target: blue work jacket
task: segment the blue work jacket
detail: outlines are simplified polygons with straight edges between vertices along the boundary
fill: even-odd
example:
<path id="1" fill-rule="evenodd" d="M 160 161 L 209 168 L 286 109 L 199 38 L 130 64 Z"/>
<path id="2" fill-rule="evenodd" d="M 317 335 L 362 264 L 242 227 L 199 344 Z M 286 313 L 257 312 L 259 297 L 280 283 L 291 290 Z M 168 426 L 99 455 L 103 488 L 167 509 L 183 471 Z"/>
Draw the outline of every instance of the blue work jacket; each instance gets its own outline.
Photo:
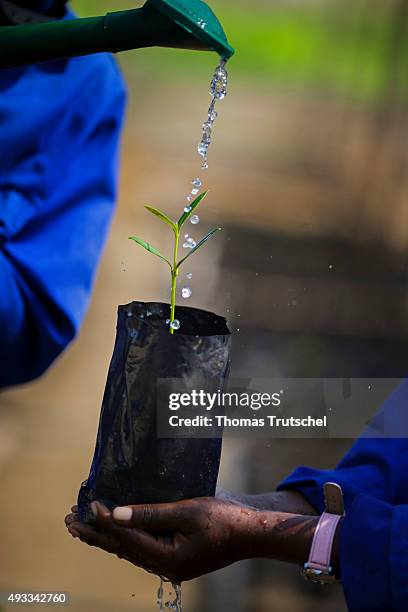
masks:
<path id="1" fill-rule="evenodd" d="M 318 470 L 307 467 L 300 467 L 277 488 L 299 490 L 319 513 L 324 510 L 323 483 L 330 481 L 341 485 L 345 499 L 346 514 L 340 533 L 340 566 L 343 586 L 348 607 L 351 612 L 405 612 L 408 608 L 408 381 L 404 381 L 387 400 L 376 418 L 386 432 L 384 437 L 378 437 L 378 427 L 374 426 L 367 429 L 334 470 Z"/>
<path id="2" fill-rule="evenodd" d="M 125 104 L 125 85 L 114 60 L 108 53 L 8 70 L 0 71 L 0 387 L 26 382 L 42 374 L 74 337 L 80 326 L 89 303 L 93 282 L 114 209 L 118 168 L 118 145 Z"/>

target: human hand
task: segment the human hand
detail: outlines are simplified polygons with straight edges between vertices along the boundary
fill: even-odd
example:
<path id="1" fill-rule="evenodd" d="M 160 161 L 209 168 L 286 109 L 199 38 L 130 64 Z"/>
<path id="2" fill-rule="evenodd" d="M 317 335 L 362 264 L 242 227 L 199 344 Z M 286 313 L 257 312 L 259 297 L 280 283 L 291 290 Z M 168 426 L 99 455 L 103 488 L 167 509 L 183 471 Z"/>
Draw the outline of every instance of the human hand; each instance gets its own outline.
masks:
<path id="1" fill-rule="evenodd" d="M 99 502 L 93 502 L 92 506 L 100 532 L 92 526 L 80 523 L 74 506 L 73 513 L 65 517 L 69 533 L 90 545 L 99 547 L 149 571 L 178 583 L 224 567 L 240 559 L 263 556 L 301 563 L 305 560 L 317 520 L 315 517 L 308 517 L 278 512 L 262 511 L 218 498 L 199 498 L 172 503 L 130 506 L 114 509 L 113 514 Z"/>

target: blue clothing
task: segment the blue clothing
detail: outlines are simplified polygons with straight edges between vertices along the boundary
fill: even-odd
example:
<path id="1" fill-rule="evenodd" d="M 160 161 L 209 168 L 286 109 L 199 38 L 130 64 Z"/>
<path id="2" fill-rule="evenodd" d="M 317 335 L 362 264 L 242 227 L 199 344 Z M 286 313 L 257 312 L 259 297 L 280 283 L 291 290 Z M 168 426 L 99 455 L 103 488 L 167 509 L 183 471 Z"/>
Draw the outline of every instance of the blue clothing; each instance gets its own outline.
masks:
<path id="1" fill-rule="evenodd" d="M 15 4 L 23 6 L 29 9 L 45 13 L 51 9 L 58 2 L 55 0 L 14 0 Z M 59 4 L 64 4 L 63 0 L 60 0 Z"/>
<path id="2" fill-rule="evenodd" d="M 373 428 L 367 429 L 334 470 L 318 470 L 301 466 L 280 485 L 279 489 L 297 489 L 321 513 L 324 507 L 323 494 L 323 484 L 328 481 L 340 483 L 344 494 L 346 514 L 340 533 L 340 567 L 346 600 L 351 612 L 400 612 L 408 609 L 408 381 L 404 381 L 387 400 L 376 418 L 386 423 L 386 436 L 407 436 L 382 438 L 373 437 Z"/>
<path id="3" fill-rule="evenodd" d="M 0 71 L 0 376 L 0 387 L 26 382 L 42 374 L 74 337 L 82 321 L 88 305 L 94 277 L 114 209 L 118 164 L 118 145 L 125 104 L 125 86 L 115 62 L 108 53 L 4 71 Z"/>

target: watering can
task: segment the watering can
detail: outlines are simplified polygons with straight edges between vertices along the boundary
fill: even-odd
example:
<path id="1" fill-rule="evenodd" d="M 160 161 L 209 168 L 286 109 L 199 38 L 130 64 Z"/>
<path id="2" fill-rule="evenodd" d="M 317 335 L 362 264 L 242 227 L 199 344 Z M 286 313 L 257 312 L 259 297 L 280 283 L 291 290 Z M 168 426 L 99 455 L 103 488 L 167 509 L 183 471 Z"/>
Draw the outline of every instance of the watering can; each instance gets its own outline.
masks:
<path id="1" fill-rule="evenodd" d="M 0 28 L 0 68 L 11 68 L 24 65 L 56 60 L 102 52 L 118 52 L 132 49 L 156 46 L 210 50 L 218 52 L 223 59 L 228 59 L 234 52 L 228 41 L 221 25 L 211 9 L 202 0 L 148 0 L 142 8 L 111 13 L 98 17 L 47 21 L 43 23 L 7 26 Z"/>

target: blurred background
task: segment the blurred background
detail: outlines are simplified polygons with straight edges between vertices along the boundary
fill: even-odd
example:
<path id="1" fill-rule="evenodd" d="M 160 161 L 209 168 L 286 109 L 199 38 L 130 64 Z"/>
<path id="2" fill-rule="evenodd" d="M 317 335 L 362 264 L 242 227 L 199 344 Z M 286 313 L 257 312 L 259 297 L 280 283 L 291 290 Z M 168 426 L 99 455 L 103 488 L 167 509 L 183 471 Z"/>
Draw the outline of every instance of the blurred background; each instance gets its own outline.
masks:
<path id="1" fill-rule="evenodd" d="M 41 381 L 0 395 L 0 531 L 1 553 L 0 589 L 64 590 L 70 593 L 72 611 L 154 611 L 157 579 L 117 559 L 70 539 L 62 523 L 90 466 L 106 374 L 114 342 L 117 304 L 134 300 L 168 300 L 167 268 L 126 239 L 129 234 L 139 234 L 164 250 L 170 239 L 167 229 L 142 208 L 147 202 L 176 217 L 194 176 L 200 176 L 211 193 L 201 208 L 201 223 L 189 232 L 195 238 L 216 224 L 225 229 L 191 262 L 191 305 L 225 314 L 234 333 L 233 366 L 234 376 L 339 377 L 400 377 L 407 371 L 408 297 L 407 289 L 408 207 L 407 158 L 408 112 L 408 1 L 402 0 L 254 0 L 215 0 L 211 1 L 237 51 L 229 66 L 230 94 L 220 105 L 208 171 L 202 173 L 196 147 L 209 103 L 208 85 L 218 58 L 213 54 L 154 49 L 129 52 L 118 57 L 129 87 L 129 105 L 123 143 L 120 195 L 117 212 L 95 287 L 93 301 L 80 337 Z M 345 611 L 341 589 L 312 586 L 299 579 L 297 568 L 255 559 L 182 586 L 186 612 Z M 351 442 L 331 440 L 227 440 L 224 444 L 220 485 L 233 490 L 255 492 L 270 490 L 298 464 L 333 467 Z M 81 17 L 134 6 L 136 2 L 74 1 L 72 5 Z"/>

